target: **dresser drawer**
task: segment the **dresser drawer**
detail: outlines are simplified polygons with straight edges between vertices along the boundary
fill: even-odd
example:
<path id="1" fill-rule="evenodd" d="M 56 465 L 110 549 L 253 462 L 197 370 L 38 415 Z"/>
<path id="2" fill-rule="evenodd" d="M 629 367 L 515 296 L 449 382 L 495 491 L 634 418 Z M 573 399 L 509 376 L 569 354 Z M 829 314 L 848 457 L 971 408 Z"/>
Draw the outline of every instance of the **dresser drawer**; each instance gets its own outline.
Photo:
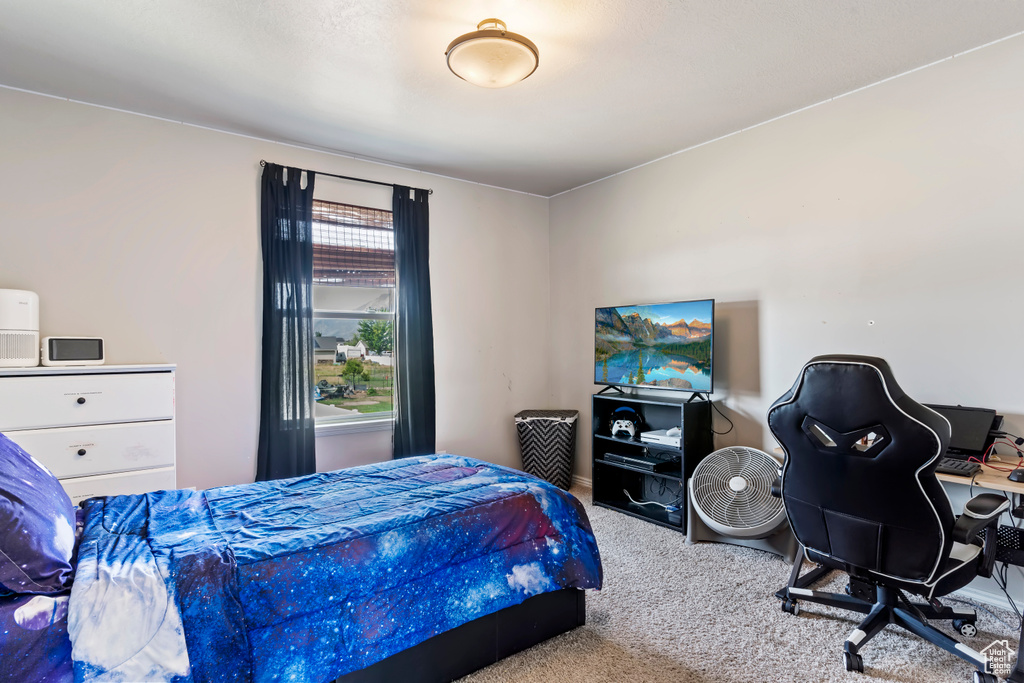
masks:
<path id="1" fill-rule="evenodd" d="M 83 476 L 147 468 L 171 466 L 175 464 L 175 441 L 174 422 L 169 420 L 154 422 L 144 422 L 108 425 L 4 432 L 8 437 L 45 466 L 58 478 Z"/>
<path id="2" fill-rule="evenodd" d="M 0 377 L 0 431 L 149 420 L 168 419 L 173 417 L 174 405 L 174 380 L 171 372 L 141 373 L 22 377 Z"/>
<path id="3" fill-rule="evenodd" d="M 60 482 L 74 504 L 77 505 L 83 500 L 90 497 L 138 494 L 159 490 L 171 490 L 176 488 L 175 479 L 175 469 L 171 467 L 157 469 L 61 480 Z"/>

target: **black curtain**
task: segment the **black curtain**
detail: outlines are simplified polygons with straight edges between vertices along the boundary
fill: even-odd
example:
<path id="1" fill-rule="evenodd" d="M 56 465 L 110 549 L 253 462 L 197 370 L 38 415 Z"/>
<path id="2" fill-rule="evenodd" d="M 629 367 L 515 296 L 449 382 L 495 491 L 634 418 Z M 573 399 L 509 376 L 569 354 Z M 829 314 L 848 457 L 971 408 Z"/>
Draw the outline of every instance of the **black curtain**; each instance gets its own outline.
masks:
<path id="1" fill-rule="evenodd" d="M 306 171 L 306 188 L 302 187 L 302 170 L 267 163 L 262 174 L 262 250 L 264 270 L 263 285 L 262 379 L 260 427 L 257 462 L 257 481 L 263 481 L 315 473 L 315 420 L 313 398 L 312 261 L 312 210 L 314 173 Z"/>
<path id="2" fill-rule="evenodd" d="M 413 197 L 409 187 L 395 186 L 393 196 L 393 214 L 395 241 L 395 261 L 397 296 L 394 337 L 395 347 L 395 399 L 394 458 L 435 453 L 435 389 L 432 318 L 429 269 L 429 225 L 428 192 L 417 190 Z"/>

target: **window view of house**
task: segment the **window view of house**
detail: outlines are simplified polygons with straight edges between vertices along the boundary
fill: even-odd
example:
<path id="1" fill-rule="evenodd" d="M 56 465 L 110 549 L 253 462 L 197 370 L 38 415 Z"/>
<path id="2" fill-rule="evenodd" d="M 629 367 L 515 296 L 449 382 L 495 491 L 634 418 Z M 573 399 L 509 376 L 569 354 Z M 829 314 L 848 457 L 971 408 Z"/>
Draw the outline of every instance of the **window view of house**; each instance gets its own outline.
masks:
<path id="1" fill-rule="evenodd" d="M 391 419 L 393 402 L 393 339 L 395 283 L 393 223 L 390 211 L 316 200 L 313 209 L 313 222 L 314 384 L 317 423 L 364 419 L 369 415 Z"/>

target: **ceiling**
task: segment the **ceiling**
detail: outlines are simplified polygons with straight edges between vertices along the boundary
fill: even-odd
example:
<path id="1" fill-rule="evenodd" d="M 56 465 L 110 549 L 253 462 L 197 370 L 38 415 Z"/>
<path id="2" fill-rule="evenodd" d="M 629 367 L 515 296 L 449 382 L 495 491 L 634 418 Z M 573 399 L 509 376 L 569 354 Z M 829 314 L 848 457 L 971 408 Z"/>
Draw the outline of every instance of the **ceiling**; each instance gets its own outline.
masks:
<path id="1" fill-rule="evenodd" d="M 1024 3 L 1019 0 L 731 0 L 124 0 L 0 0 L 0 84 L 205 126 L 370 159 L 515 190 L 548 196 L 1024 30 Z M 494 91 L 470 85 L 448 72 L 443 52 L 450 41 L 492 15 L 537 43 L 541 66 L 527 81 Z"/>

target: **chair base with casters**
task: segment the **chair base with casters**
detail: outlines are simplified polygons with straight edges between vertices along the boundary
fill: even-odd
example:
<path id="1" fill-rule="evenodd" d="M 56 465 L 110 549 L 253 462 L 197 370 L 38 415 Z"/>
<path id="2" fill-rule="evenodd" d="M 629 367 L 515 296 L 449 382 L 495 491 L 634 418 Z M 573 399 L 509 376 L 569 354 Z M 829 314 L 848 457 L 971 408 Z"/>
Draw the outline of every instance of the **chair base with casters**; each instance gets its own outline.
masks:
<path id="1" fill-rule="evenodd" d="M 901 590 L 851 577 L 846 594 L 817 591 L 809 587 L 834 570 L 826 565 L 821 565 L 802 576 L 798 575 L 803 561 L 802 552 L 794 564 L 794 570 L 789 584 L 774 595 L 782 601 L 782 610 L 795 616 L 800 614 L 799 601 L 807 601 L 867 615 L 845 641 L 843 648 L 843 659 L 847 671 L 864 672 L 864 665 L 860 650 L 888 624 L 897 625 L 967 661 L 978 669 L 974 675 L 974 683 L 997 683 L 998 677 L 986 671 L 987 659 L 985 655 L 963 644 L 928 623 L 934 620 L 951 621 L 953 629 L 968 638 L 977 634 L 977 613 L 974 609 L 955 608 L 941 604 L 937 598 L 927 602 L 912 601 Z"/>
<path id="2" fill-rule="evenodd" d="M 977 613 L 972 609 L 959 609 L 942 605 L 938 598 L 964 586 L 972 576 L 990 576 L 995 555 L 997 518 L 1010 506 L 1005 498 L 994 494 L 980 494 L 967 503 L 953 530 L 956 548 L 950 557 L 946 577 L 928 585 L 888 579 L 857 571 L 804 548 L 795 561 L 788 585 L 775 594 L 782 602 L 783 612 L 799 615 L 799 601 L 804 600 L 867 615 L 845 641 L 843 651 L 844 661 L 847 671 L 863 672 L 864 668 L 860 650 L 888 624 L 895 624 L 975 666 L 974 683 L 998 683 L 998 678 L 988 671 L 988 657 L 929 625 L 928 620 L 950 620 L 955 630 L 967 638 L 977 634 Z M 833 570 L 847 571 L 851 575 L 846 594 L 817 591 L 809 587 Z M 802 577 L 799 573 L 805 556 L 818 564 L 817 568 Z M 928 602 L 911 601 L 900 588 L 927 596 Z"/>

